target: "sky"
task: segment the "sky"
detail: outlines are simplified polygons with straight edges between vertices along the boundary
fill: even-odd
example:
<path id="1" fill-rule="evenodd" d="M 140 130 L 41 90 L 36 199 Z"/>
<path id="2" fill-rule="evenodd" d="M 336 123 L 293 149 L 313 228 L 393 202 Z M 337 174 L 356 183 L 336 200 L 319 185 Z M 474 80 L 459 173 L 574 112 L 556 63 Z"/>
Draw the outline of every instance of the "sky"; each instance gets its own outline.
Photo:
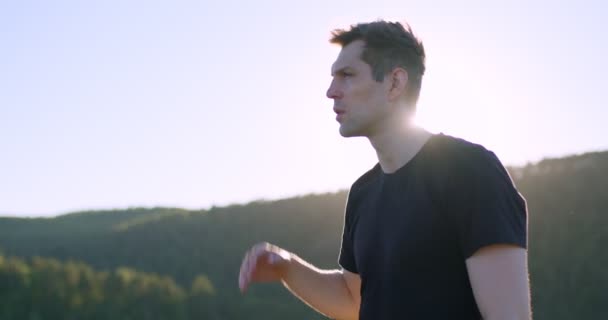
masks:
<path id="1" fill-rule="evenodd" d="M 325 1 L 152 1 L 148 0 L 36 1 L 0 1 L 0 216 L 53 216 L 79 210 L 162 206 L 199 209 L 263 199 L 271 200 L 311 193 L 332 192 L 345 189 L 377 162 L 376 154 L 365 138 L 341 138 L 330 100 L 324 95 L 331 80 L 330 68 L 341 48 L 328 43 L 331 30 L 380 18 L 408 22 L 425 45 L 427 66 L 418 107 L 417 124 L 433 132 L 442 132 L 476 142 L 495 152 L 505 165 L 519 166 L 549 158 L 608 149 L 606 98 L 608 66 L 608 10 L 602 1 L 431 1 L 427 0 Z"/>

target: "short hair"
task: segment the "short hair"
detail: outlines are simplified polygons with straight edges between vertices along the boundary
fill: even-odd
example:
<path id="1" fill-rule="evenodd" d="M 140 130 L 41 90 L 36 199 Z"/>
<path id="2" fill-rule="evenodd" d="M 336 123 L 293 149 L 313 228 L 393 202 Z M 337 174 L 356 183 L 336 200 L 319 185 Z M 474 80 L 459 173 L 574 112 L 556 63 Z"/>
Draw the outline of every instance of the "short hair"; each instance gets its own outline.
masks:
<path id="1" fill-rule="evenodd" d="M 404 68 L 408 74 L 408 85 L 405 99 L 415 107 L 420 93 L 422 78 L 425 71 L 425 53 L 423 43 L 414 35 L 410 26 L 406 23 L 407 29 L 400 22 L 388 22 L 381 19 L 373 22 L 351 25 L 349 30 L 341 29 L 333 30 L 330 43 L 338 44 L 344 47 L 357 40 L 363 40 L 365 44 L 361 59 L 371 67 L 373 76 L 376 81 L 382 82 L 385 76 L 398 67 Z"/>

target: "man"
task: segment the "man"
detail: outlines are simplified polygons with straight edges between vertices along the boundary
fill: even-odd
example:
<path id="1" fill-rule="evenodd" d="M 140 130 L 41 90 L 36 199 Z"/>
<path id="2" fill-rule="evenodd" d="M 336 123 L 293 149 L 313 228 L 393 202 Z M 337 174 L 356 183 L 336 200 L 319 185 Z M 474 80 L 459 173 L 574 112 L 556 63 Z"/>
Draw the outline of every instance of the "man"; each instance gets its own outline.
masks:
<path id="1" fill-rule="evenodd" d="M 377 154 L 379 163 L 355 182 L 349 192 L 339 261 L 342 270 L 320 270 L 288 251 L 267 243 L 259 243 L 246 253 L 239 277 L 240 288 L 244 292 L 252 282 L 281 281 L 291 292 L 320 313 L 335 319 L 531 319 L 527 259 L 527 214 L 525 201 L 515 188 L 507 172 L 494 154 L 479 145 L 442 134 L 432 134 L 411 124 L 425 69 L 423 44 L 413 35 L 411 28 L 405 28 L 399 23 L 377 21 L 353 26 L 348 30 L 335 30 L 331 42 L 341 45 L 342 49 L 332 68 L 332 81 L 326 95 L 333 100 L 341 135 L 345 137 L 363 136 L 369 139 Z"/>

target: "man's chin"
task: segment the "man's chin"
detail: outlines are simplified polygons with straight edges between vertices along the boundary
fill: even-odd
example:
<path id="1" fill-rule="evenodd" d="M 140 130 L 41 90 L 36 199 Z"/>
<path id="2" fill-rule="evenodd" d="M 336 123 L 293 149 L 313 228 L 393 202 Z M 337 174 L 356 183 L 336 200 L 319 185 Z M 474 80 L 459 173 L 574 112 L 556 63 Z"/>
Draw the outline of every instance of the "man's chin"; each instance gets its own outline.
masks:
<path id="1" fill-rule="evenodd" d="M 345 138 L 356 137 L 358 137 L 363 136 L 363 135 L 356 131 L 351 129 L 351 130 L 343 126 L 341 126 L 339 130 L 340 135 Z"/>

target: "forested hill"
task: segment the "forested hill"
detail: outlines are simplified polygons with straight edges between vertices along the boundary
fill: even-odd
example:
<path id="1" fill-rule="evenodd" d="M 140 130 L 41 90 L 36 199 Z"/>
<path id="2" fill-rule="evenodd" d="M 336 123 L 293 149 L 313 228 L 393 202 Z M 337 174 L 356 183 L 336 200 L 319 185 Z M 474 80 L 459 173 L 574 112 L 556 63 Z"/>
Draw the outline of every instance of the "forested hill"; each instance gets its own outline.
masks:
<path id="1" fill-rule="evenodd" d="M 262 285 L 254 287 L 245 297 L 238 293 L 237 276 L 242 255 L 249 246 L 258 241 L 269 241 L 299 253 L 304 258 L 323 268 L 336 268 L 346 196 L 344 192 L 305 196 L 277 201 L 263 201 L 199 211 L 192 211 L 174 208 L 134 208 L 123 210 L 77 212 L 53 218 L 0 218 L 0 319 L 318 319 L 322 318 L 292 297 L 279 285 Z M 604 253 L 608 228 L 608 152 L 596 152 L 556 159 L 549 159 L 523 167 L 509 168 L 517 186 L 528 202 L 530 241 L 529 256 L 535 319 L 608 319 L 608 308 L 605 303 L 608 290 L 608 255 Z"/>

